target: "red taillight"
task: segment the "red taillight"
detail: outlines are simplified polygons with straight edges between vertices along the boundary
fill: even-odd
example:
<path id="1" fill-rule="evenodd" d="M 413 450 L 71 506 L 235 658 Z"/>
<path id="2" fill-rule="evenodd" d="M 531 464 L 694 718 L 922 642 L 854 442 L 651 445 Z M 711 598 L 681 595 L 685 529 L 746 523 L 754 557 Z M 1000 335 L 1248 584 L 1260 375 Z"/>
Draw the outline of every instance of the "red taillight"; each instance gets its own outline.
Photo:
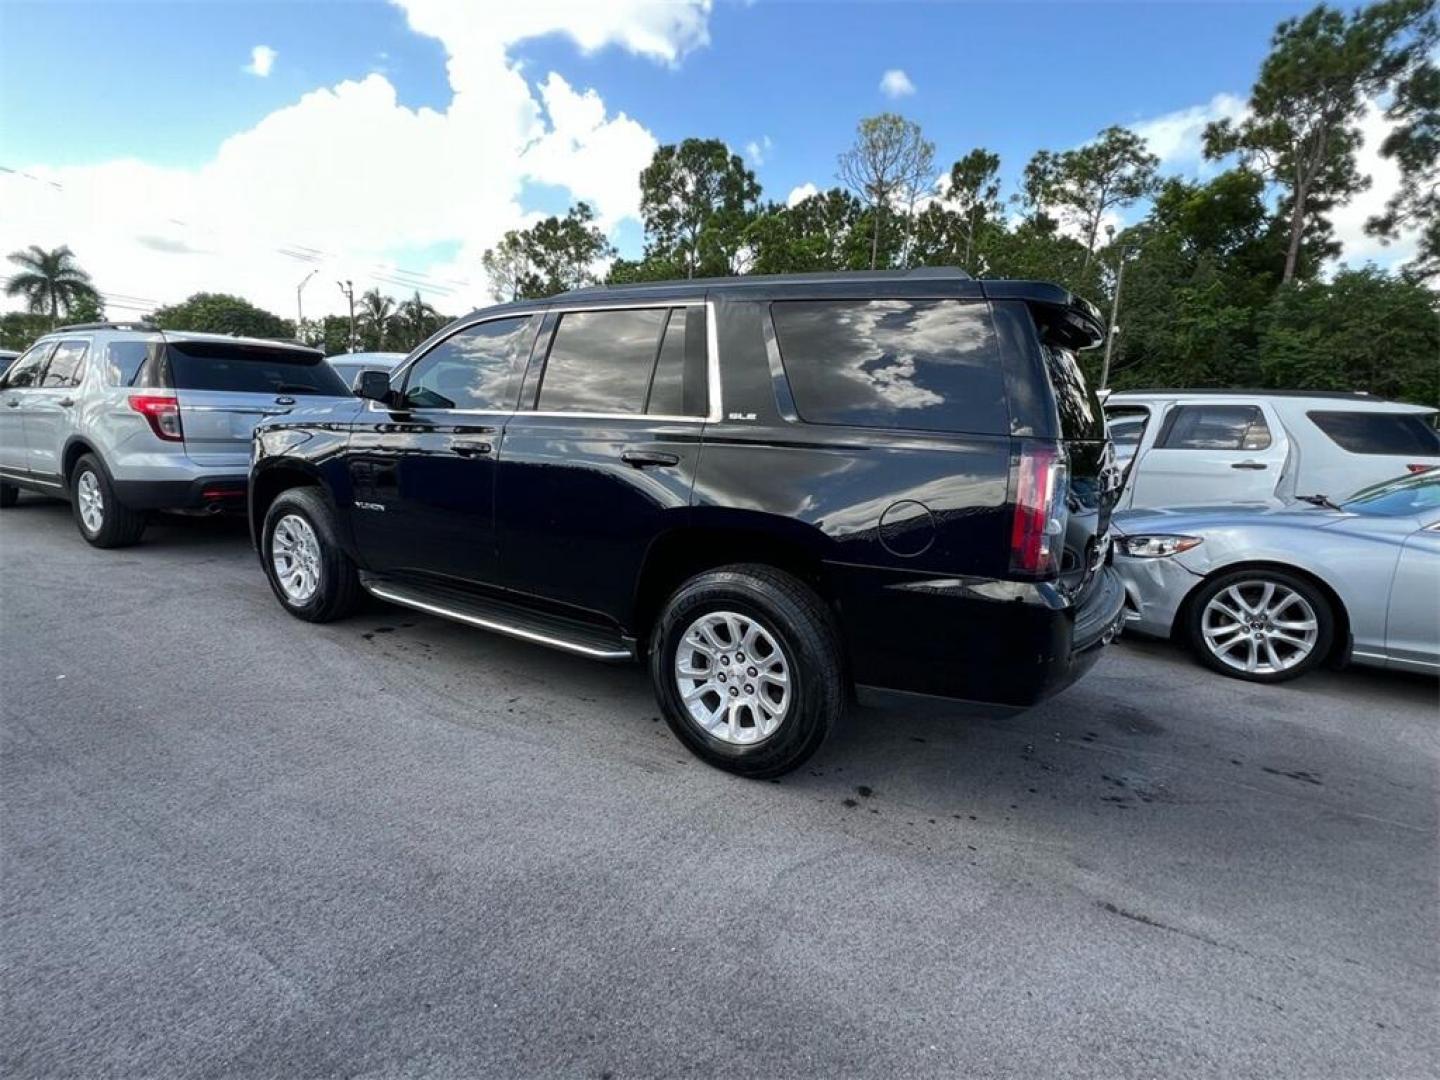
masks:
<path id="1" fill-rule="evenodd" d="M 154 434 L 162 440 L 171 441 L 183 441 L 183 435 L 177 397 L 171 395 L 130 395 L 128 401 L 130 408 L 146 417 Z"/>
<path id="2" fill-rule="evenodd" d="M 1412 463 L 1406 465 L 1407 471 L 1411 474 L 1417 474 L 1429 471 L 1437 466 L 1426 464 Z"/>
<path id="3" fill-rule="evenodd" d="M 1011 571 L 1033 577 L 1047 577 L 1058 573 L 1065 529 L 1065 495 L 1067 467 L 1057 450 L 1048 446 L 1026 442 L 1022 444 L 1019 460 L 1011 538 Z"/>

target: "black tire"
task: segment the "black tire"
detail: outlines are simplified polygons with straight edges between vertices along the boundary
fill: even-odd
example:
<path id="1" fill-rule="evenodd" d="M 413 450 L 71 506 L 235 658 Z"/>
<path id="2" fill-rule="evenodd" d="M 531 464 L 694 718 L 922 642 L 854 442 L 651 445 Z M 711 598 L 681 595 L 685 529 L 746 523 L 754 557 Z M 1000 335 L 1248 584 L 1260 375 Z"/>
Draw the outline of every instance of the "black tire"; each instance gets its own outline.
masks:
<path id="1" fill-rule="evenodd" d="M 700 574 L 683 584 L 667 603 L 652 633 L 650 656 L 651 676 L 661 711 L 673 732 L 693 753 L 711 765 L 752 779 L 775 777 L 795 769 L 814 754 L 844 713 L 846 698 L 840 638 L 832 614 L 815 592 L 794 576 L 764 565 L 736 564 Z M 687 630 L 704 614 L 730 611 L 754 621 L 777 643 L 787 664 L 792 696 L 776 731 L 761 741 L 743 745 L 716 737 L 689 715 L 675 672 L 675 659 Z"/>
<path id="2" fill-rule="evenodd" d="M 321 623 L 341 619 L 351 614 L 358 606 L 362 592 L 355 565 L 338 542 L 335 511 L 319 489 L 310 487 L 288 489 L 273 501 L 266 514 L 261 535 L 263 565 L 272 589 L 284 608 L 291 614 L 305 621 Z M 318 581 L 312 594 L 301 600 L 291 596 L 282 584 L 274 563 L 273 550 L 277 525 L 285 518 L 292 515 L 303 519 L 313 532 L 319 546 Z"/>
<path id="3" fill-rule="evenodd" d="M 94 547 L 105 549 L 118 548 L 132 545 L 139 541 L 147 525 L 147 515 L 124 505 L 116 493 L 108 473 L 95 455 L 88 453 L 79 458 L 69 477 L 70 500 L 74 519 L 83 538 Z M 82 511 L 82 502 L 87 492 L 93 490 L 100 502 L 100 526 L 92 530 L 86 523 Z"/>
<path id="4" fill-rule="evenodd" d="M 10 508 L 17 504 L 19 496 L 19 488 L 14 485 L 0 483 L 0 508 Z"/>
<path id="5" fill-rule="evenodd" d="M 1335 637 L 1336 617 L 1332 603 L 1314 583 L 1303 577 L 1268 568 L 1220 573 L 1200 586 L 1188 606 L 1185 629 L 1188 642 L 1203 664 L 1227 676 L 1257 683 L 1277 683 L 1297 678 L 1325 662 L 1331 651 Z M 1233 587 L 1255 607 L 1262 596 L 1256 590 L 1266 585 L 1289 590 L 1308 604 L 1314 616 L 1315 636 L 1307 654 L 1290 665 L 1277 670 L 1243 670 L 1225 662 L 1206 640 L 1206 609 L 1211 602 Z M 1262 668 L 1269 664 L 1264 651 L 1264 638 L 1256 639 L 1254 633 L 1265 634 L 1270 627 L 1262 622 L 1248 634 L 1242 633 L 1232 639 L 1246 644 L 1244 652 L 1232 653 L 1239 662 L 1247 662 L 1251 643 L 1255 642 L 1256 655 Z M 1283 661 L 1299 652 L 1282 638 L 1272 641 L 1277 655 Z M 1281 613 L 1287 623 L 1308 622 L 1302 607 L 1297 604 Z M 1307 633 L 1285 629 L 1286 637 L 1304 637 Z M 1212 625 L 1229 626 L 1225 619 L 1211 616 Z M 1232 637 L 1224 637 L 1220 640 L 1227 643 Z"/>

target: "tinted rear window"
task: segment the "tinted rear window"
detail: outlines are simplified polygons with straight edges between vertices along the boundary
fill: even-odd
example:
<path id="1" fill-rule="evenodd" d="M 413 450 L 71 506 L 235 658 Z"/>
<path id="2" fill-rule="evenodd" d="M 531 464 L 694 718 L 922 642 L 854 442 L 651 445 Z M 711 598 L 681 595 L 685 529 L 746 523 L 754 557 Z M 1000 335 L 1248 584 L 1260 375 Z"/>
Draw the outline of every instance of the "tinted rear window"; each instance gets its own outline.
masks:
<path id="1" fill-rule="evenodd" d="M 784 369 L 801 419 L 813 423 L 987 434 L 1008 434 L 1009 418 L 995 335 L 985 304 L 946 300 L 778 301 L 770 306 Z"/>
<path id="2" fill-rule="evenodd" d="M 1043 348 L 1048 376 L 1055 396 L 1062 437 L 1067 440 L 1102 441 L 1106 438 L 1104 413 L 1098 398 L 1088 386 L 1075 352 L 1069 348 L 1054 344 L 1044 344 Z"/>
<path id="3" fill-rule="evenodd" d="M 1306 414 L 1331 440 L 1349 452 L 1359 454 L 1440 456 L 1440 438 L 1429 416 L 1413 414 L 1341 411 L 1311 411 Z"/>
<path id="4" fill-rule="evenodd" d="M 166 351 L 173 383 L 177 389 L 258 393 L 280 395 L 323 395 L 348 396 L 348 390 L 338 375 L 319 355 L 292 350 L 221 342 L 170 342 Z"/>
<path id="5" fill-rule="evenodd" d="M 539 411 L 575 411 L 620 414 L 642 414 L 668 316 L 667 308 L 564 313 L 561 317 L 552 342 L 542 378 L 538 407 Z"/>

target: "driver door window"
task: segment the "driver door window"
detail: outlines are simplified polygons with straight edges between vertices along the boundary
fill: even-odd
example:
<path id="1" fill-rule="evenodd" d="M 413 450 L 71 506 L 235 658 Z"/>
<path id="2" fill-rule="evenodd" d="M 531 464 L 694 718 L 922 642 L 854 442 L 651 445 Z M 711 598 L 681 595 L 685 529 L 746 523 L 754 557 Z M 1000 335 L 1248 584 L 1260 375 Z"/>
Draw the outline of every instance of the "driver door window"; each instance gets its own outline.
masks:
<path id="1" fill-rule="evenodd" d="M 530 340 L 526 332 L 531 320 L 528 316 L 489 321 L 464 329 L 434 347 L 412 367 L 406 378 L 403 402 L 407 409 L 454 409 L 478 411 L 507 411 L 515 407 L 521 373 L 518 360 L 522 345 Z"/>

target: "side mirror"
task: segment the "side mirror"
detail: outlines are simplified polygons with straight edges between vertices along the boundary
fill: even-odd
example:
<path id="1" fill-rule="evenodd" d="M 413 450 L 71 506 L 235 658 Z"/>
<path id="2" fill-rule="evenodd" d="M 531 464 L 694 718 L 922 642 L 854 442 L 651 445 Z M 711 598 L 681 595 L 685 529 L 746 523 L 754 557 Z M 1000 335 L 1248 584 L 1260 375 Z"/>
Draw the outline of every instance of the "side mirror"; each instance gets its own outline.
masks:
<path id="1" fill-rule="evenodd" d="M 361 372 L 355 386 L 355 393 L 359 398 L 385 403 L 390 401 L 391 392 L 389 375 L 381 371 L 367 370 Z"/>

